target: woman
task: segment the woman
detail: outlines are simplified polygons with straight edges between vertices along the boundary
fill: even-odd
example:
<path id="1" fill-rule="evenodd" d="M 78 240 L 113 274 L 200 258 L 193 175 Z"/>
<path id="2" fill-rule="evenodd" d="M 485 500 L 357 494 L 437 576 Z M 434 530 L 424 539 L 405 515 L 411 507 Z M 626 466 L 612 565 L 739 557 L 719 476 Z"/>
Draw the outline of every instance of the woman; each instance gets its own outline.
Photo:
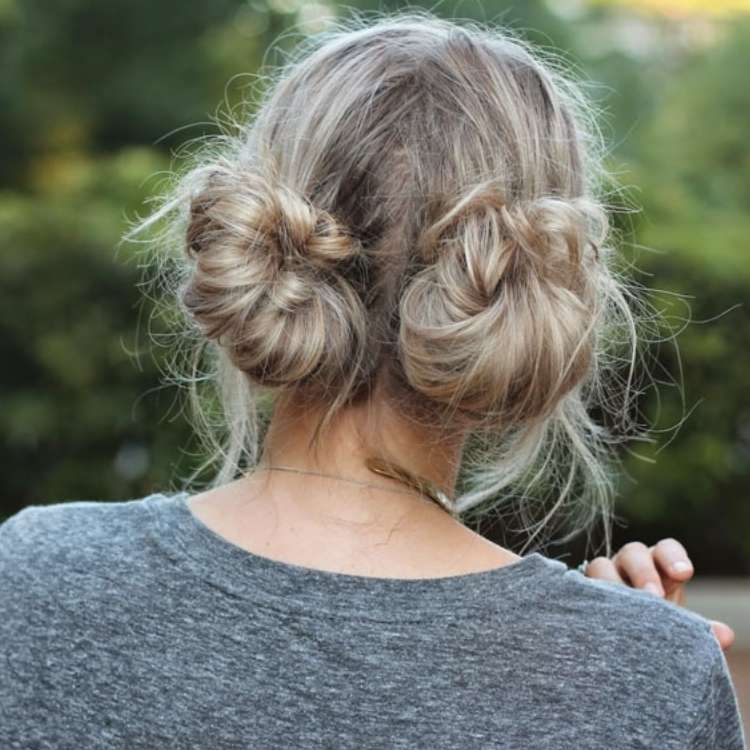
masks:
<path id="1" fill-rule="evenodd" d="M 593 509 L 607 511 L 611 488 L 606 459 L 615 439 L 588 416 L 591 406 L 613 410 L 603 374 L 618 361 L 609 348 L 620 333 L 635 330 L 624 283 L 614 271 L 605 212 L 596 196 L 601 170 L 588 107 L 573 83 L 506 34 L 412 14 L 340 27 L 312 40 L 281 72 L 251 124 L 207 147 L 154 214 L 129 236 L 166 218 L 162 239 L 185 251 L 186 265 L 169 264 L 179 305 L 198 337 L 196 368 L 208 364 L 223 408 L 225 440 L 216 445 L 222 466 L 207 492 L 159 493 L 120 504 L 83 501 L 26 509 L 0 528 L 3 602 L 2 747 L 248 748 L 363 747 L 488 748 L 744 748 L 735 693 L 723 654 L 707 620 L 642 591 L 591 578 L 535 551 L 521 557 L 471 531 L 466 520 L 482 518 L 520 486 L 522 509 L 540 501 L 530 490 L 556 486 L 554 510 L 568 511 L 575 496 L 587 526 Z M 628 545 L 608 568 L 638 586 L 639 567 L 674 588 L 663 558 L 685 553 L 673 539 L 653 549 Z M 624 406 L 612 413 L 624 424 L 629 392 L 624 388 Z M 529 545 L 545 525 L 528 526 Z M 213 401 L 202 422 L 216 421 Z M 196 369 L 193 386 L 209 377 Z"/>

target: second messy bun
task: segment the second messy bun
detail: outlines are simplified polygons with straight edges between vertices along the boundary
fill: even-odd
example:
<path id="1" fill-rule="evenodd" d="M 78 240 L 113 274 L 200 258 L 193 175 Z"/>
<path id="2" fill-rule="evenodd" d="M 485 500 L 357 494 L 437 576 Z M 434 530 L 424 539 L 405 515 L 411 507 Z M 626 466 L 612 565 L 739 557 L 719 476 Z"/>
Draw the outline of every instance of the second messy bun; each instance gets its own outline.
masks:
<path id="1" fill-rule="evenodd" d="M 602 269 L 599 263 L 607 225 L 606 216 L 597 203 L 584 198 L 568 199 L 549 196 L 527 200 L 508 200 L 497 181 L 489 180 L 456 199 L 423 232 L 416 246 L 423 266 L 406 287 L 400 302 L 399 353 L 408 382 L 418 391 L 465 414 L 472 414 L 481 425 L 519 424 L 548 415 L 565 394 L 581 382 L 592 365 L 595 323 L 599 314 L 598 297 Z"/>
<path id="2" fill-rule="evenodd" d="M 317 208 L 306 198 L 277 179 L 252 168 L 215 164 L 199 190 L 192 196 L 185 248 L 195 264 L 182 293 L 183 303 L 206 337 L 220 343 L 236 367 L 260 385 L 275 386 L 312 382 L 328 386 L 336 382 L 351 363 L 359 358 L 366 337 L 367 317 L 360 297 L 345 277 L 362 258 L 361 244 L 327 211 Z"/>

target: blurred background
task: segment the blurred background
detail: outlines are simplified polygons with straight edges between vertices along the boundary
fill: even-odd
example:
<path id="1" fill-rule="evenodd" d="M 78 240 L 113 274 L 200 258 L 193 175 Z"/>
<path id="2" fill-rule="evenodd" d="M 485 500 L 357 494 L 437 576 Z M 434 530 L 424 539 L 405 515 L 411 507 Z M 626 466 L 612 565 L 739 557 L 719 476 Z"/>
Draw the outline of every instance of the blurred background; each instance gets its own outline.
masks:
<path id="1" fill-rule="evenodd" d="M 158 345 L 165 323 L 150 317 L 151 302 L 137 288 L 143 276 L 135 246 L 115 247 L 129 219 L 148 210 L 145 200 L 157 190 L 180 145 L 217 129 L 211 117 L 245 97 L 260 64 L 279 62 L 286 48 L 352 10 L 401 10 L 405 3 L 202 0 L 126 0 L 48 2 L 0 0 L 0 285 L 0 432 L 3 442 L 0 521 L 27 505 L 82 499 L 124 500 L 169 488 L 201 461 L 179 395 L 160 375 L 170 348 Z M 650 545 L 668 535 L 682 541 L 696 566 L 697 579 L 688 589 L 688 605 L 712 617 L 720 613 L 739 634 L 729 658 L 744 702 L 750 695 L 750 405 L 747 395 L 750 382 L 750 145 L 750 0 L 645 0 L 625 2 L 585 0 L 484 1 L 420 4 L 443 16 L 504 23 L 537 45 L 558 50 L 576 75 L 595 81 L 586 88 L 602 112 L 601 128 L 612 149 L 607 164 L 639 211 L 620 217 L 624 251 L 638 264 L 638 279 L 656 290 L 653 301 L 673 325 L 677 340 L 654 348 L 652 371 L 665 385 L 643 395 L 643 412 L 655 419 L 660 439 L 625 450 L 615 533 L 616 546 L 636 538 Z M 574 542 L 568 562 L 575 565 L 585 554 Z M 281 52 L 267 52 L 273 41 Z"/>

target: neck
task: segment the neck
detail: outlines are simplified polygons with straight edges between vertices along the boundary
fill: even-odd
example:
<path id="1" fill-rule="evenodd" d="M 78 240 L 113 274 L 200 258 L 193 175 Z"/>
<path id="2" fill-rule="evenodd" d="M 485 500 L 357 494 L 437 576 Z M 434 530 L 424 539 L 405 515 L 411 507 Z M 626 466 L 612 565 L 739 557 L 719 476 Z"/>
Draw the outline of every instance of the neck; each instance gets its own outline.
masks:
<path id="1" fill-rule="evenodd" d="M 448 441 L 439 441 L 423 427 L 406 421 L 383 402 L 352 407 L 340 414 L 320 438 L 315 450 L 310 450 L 310 440 L 321 413 L 282 400 L 277 403 L 267 435 L 259 468 L 278 466 L 291 467 L 303 473 L 267 472 L 265 487 L 276 497 L 288 497 L 309 520 L 318 517 L 329 523 L 334 519 L 349 524 L 385 524 L 408 517 L 444 515 L 451 523 L 455 523 L 441 507 L 415 489 L 409 497 L 409 486 L 403 482 L 371 471 L 366 464 L 368 457 L 381 456 L 394 461 L 413 475 L 430 482 L 449 496 L 453 498 L 463 442 L 462 436 Z"/>
<path id="2" fill-rule="evenodd" d="M 317 424 L 318 414 L 279 403 L 267 433 L 260 467 L 244 477 L 193 500 L 192 509 L 211 528 L 237 545 L 262 555 L 308 567 L 360 575 L 392 577 L 428 577 L 459 574 L 489 569 L 518 560 L 517 556 L 473 532 L 424 495 L 410 494 L 404 482 L 373 474 L 366 466 L 368 456 L 385 454 L 403 468 L 453 496 L 463 444 L 462 439 L 436 440 L 435 431 L 421 430 L 384 407 L 361 407 L 344 412 L 321 438 L 317 451 L 309 451 L 309 442 Z M 263 471 L 263 466 L 282 465 L 346 478 L 342 480 L 295 472 Z M 345 479 L 361 480 L 379 487 L 358 485 Z M 368 448 L 368 435 L 374 444 Z"/>

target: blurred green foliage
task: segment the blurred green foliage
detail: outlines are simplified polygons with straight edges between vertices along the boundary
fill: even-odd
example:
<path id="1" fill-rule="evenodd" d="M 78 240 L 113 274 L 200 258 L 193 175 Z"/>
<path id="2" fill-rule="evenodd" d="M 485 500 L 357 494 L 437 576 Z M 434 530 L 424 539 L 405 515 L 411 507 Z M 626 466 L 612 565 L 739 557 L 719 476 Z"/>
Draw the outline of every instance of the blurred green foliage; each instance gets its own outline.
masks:
<path id="1" fill-rule="evenodd" d="M 146 210 L 145 200 L 157 185 L 150 177 L 169 168 L 175 146 L 217 128 L 208 121 L 222 101 L 235 102 L 257 70 L 270 44 L 287 29 L 281 47 L 320 25 L 322 5 L 291 0 L 146 3 L 142 0 L 40 2 L 0 0 L 0 127 L 3 133 L 0 164 L 0 354 L 3 361 L 0 424 L 4 444 L 2 517 L 28 504 L 78 499 L 129 499 L 168 487 L 197 464 L 193 439 L 174 389 L 159 382 L 166 352 L 150 340 L 163 323 L 149 318 L 150 302 L 141 300 L 137 247 L 115 248 L 128 219 Z M 750 507 L 743 495 L 750 490 L 749 320 L 750 156 L 746 135 L 750 100 L 750 23 L 746 17 L 691 22 L 641 16 L 620 6 L 532 2 L 466 2 L 429 8 L 448 16 L 505 23 L 537 44 L 556 49 L 577 73 L 600 83 L 588 87 L 603 112 L 602 126 L 611 145 L 610 168 L 642 211 L 618 218 L 625 232 L 624 252 L 632 255 L 676 329 L 686 323 L 676 342 L 654 347 L 652 373 L 663 380 L 682 379 L 682 388 L 667 385 L 644 394 L 642 407 L 662 432 L 657 443 L 632 445 L 626 456 L 618 515 L 628 523 L 617 531 L 617 542 L 639 538 L 651 544 L 667 534 L 682 540 L 702 573 L 750 572 Z M 405 3 L 350 2 L 335 12 L 401 9 Z"/>

